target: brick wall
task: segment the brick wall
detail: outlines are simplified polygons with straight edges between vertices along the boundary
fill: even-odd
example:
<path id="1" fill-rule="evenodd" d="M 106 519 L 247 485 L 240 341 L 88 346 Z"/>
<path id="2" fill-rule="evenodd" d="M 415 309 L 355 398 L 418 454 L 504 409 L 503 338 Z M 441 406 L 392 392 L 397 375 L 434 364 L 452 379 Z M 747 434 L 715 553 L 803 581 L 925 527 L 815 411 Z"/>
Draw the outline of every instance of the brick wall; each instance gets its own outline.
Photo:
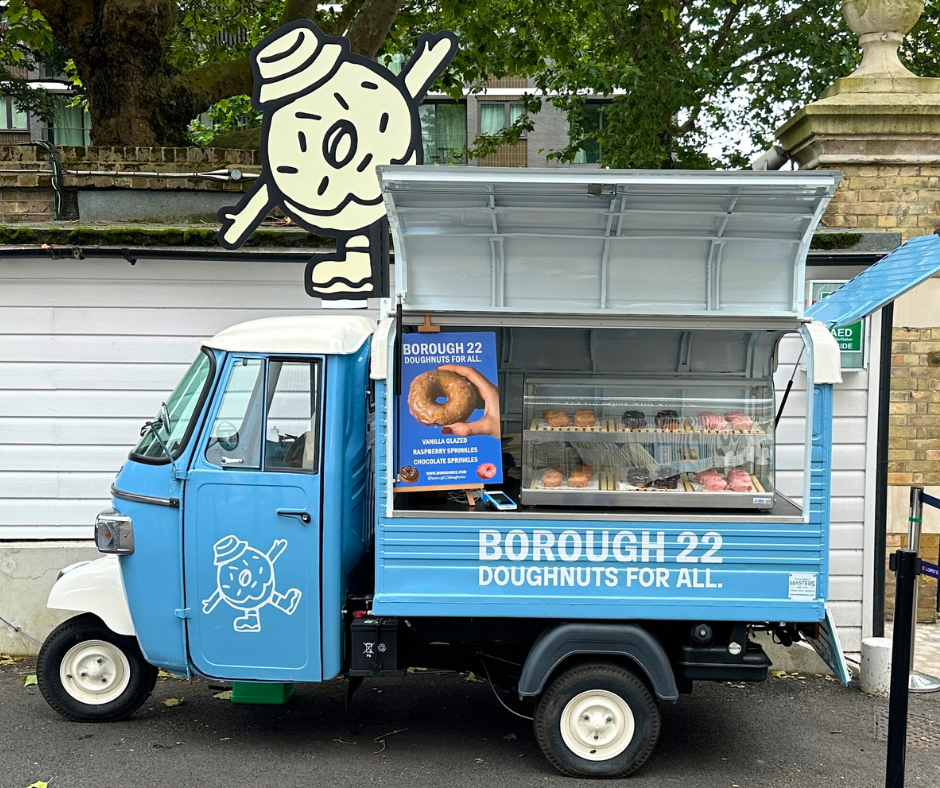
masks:
<path id="1" fill-rule="evenodd" d="M 831 228 L 897 230 L 904 240 L 933 232 L 940 227 L 940 166 L 899 165 L 872 165 L 862 166 L 845 164 L 838 167 L 844 174 L 841 184 L 827 210 L 823 222 Z"/>
<path id="2" fill-rule="evenodd" d="M 940 485 L 940 309 L 938 305 L 935 320 L 915 327 L 895 326 L 892 338 L 888 483 L 899 487 Z M 846 230 L 869 229 L 899 232 L 904 240 L 934 232 L 940 227 L 940 165 L 844 165 L 837 167 L 845 174 L 823 218 L 823 223 L 829 228 Z M 936 621 L 937 583 L 921 578 L 918 621 Z M 907 543 L 906 513 L 903 521 L 895 517 L 888 525 L 886 557 Z M 923 533 L 921 545 L 921 557 L 933 562 L 938 562 L 938 533 Z M 886 618 L 892 619 L 894 610 L 894 573 L 886 571 L 885 608 Z"/>
<path id="3" fill-rule="evenodd" d="M 888 476 L 889 485 L 940 485 L 940 328 L 917 328 L 895 327 L 893 332 L 890 405 L 889 459 Z"/>
<path id="4" fill-rule="evenodd" d="M 53 199 L 54 195 L 49 174 L 43 175 L 35 170 L 50 170 L 47 155 L 40 147 L 29 145 L 9 145 L 0 147 L 0 222 L 30 222 L 51 220 L 53 216 Z"/>
<path id="5" fill-rule="evenodd" d="M 61 147 L 56 149 L 64 172 L 62 185 L 65 190 L 92 189 L 192 190 L 201 191 L 241 191 L 248 185 L 244 182 L 216 181 L 197 177 L 197 173 L 221 169 L 238 169 L 246 173 L 258 173 L 260 169 L 260 152 L 207 148 L 145 148 L 88 146 L 84 147 Z M 0 223 L 34 222 L 53 220 L 53 196 L 50 158 L 42 147 L 31 145 L 0 146 Z M 193 177 L 159 177 L 163 173 L 189 174 Z M 84 175 L 78 171 L 94 171 L 102 174 Z"/>

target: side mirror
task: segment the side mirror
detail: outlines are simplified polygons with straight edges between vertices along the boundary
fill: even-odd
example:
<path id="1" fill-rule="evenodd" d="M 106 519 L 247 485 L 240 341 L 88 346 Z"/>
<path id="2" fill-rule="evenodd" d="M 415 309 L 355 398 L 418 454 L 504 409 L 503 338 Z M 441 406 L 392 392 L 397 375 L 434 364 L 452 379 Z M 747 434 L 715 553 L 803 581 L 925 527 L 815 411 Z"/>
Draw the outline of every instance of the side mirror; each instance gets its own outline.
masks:
<path id="1" fill-rule="evenodd" d="M 161 402 L 159 414 L 157 418 L 162 424 L 168 435 L 171 429 L 170 422 L 170 418 L 167 407 L 165 402 Z"/>

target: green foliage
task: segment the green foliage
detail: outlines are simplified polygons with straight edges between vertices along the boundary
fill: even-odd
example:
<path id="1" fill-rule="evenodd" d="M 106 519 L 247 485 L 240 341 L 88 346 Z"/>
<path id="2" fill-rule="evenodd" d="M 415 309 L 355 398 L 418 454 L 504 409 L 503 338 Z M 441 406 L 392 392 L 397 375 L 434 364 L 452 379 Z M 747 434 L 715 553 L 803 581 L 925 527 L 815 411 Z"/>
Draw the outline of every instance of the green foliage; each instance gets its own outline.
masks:
<path id="1" fill-rule="evenodd" d="M 441 0 L 431 12 L 421 0 L 416 0 L 405 8 L 387 46 L 407 50 L 414 36 L 429 25 L 454 29 L 463 42 L 448 87 L 453 93 L 461 78 L 483 90 L 488 74 L 529 76 L 544 98 L 531 97 L 516 125 L 471 154 L 484 154 L 501 142 L 510 142 L 531 126 L 531 115 L 548 104 L 566 114 L 571 126 L 571 145 L 549 155 L 564 162 L 575 161 L 583 147 L 599 151 L 599 164 L 615 167 L 682 167 L 741 166 L 743 158 L 728 136 L 743 129 L 755 147 L 766 147 L 772 140 L 771 130 L 783 120 L 793 105 L 813 98 L 838 75 L 848 73 L 856 60 L 856 40 L 845 28 L 837 5 L 826 0 L 759 2 L 755 0 L 554 0 L 550 4 L 540 0 Z M 609 100 L 601 127 L 585 99 Z"/>
<path id="2" fill-rule="evenodd" d="M 250 97 L 243 95 L 229 98 L 216 103 L 205 113 L 208 123 L 199 118 L 191 122 L 189 129 L 189 136 L 195 144 L 203 146 L 210 145 L 214 137 L 222 132 L 243 128 L 253 128 L 261 125 L 261 113 L 256 111 L 251 105 Z"/>
<path id="3" fill-rule="evenodd" d="M 842 19 L 840 5 L 829 0 L 609 0 L 477 0 L 441 0 L 432 7 L 421 0 L 412 0 L 403 10 L 386 48 L 407 53 L 417 35 L 427 27 L 454 29 L 463 44 L 445 87 L 455 96 L 463 78 L 482 91 L 488 74 L 529 76 L 544 97 L 526 101 L 526 113 L 496 139 L 486 139 L 470 154 L 483 156 L 500 143 L 514 141 L 531 123 L 531 115 L 547 104 L 565 113 L 571 125 L 571 145 L 549 156 L 572 162 L 586 146 L 600 152 L 599 163 L 613 167 L 702 167 L 746 165 L 743 146 L 761 150 L 773 143 L 773 131 L 800 105 L 813 100 L 838 77 L 846 75 L 858 64 L 858 43 Z M 904 52 L 913 69 L 924 76 L 940 73 L 940 0 L 930 0 Z M 608 100 L 602 127 L 584 102 L 591 98 Z"/>
<path id="4" fill-rule="evenodd" d="M 284 4 L 284 0 L 186 0 L 181 0 L 178 4 L 179 11 L 176 25 L 167 41 L 167 54 L 171 65 L 182 71 L 209 62 L 222 62 L 244 58 L 255 44 L 269 32 L 280 17 Z"/>
<path id="5" fill-rule="evenodd" d="M 26 73 L 29 69 L 42 68 L 48 73 L 61 73 L 65 71 L 68 56 L 64 49 L 60 46 L 40 13 L 27 7 L 23 0 L 9 0 L 5 13 L 6 29 L 0 32 L 0 92 L 13 97 L 17 108 L 51 122 L 55 111 L 55 98 L 47 92 L 32 89 L 27 84 Z"/>
<path id="6" fill-rule="evenodd" d="M 565 114 L 571 126 L 571 145 L 548 154 L 561 162 L 580 161 L 587 153 L 601 165 L 636 168 L 743 166 L 751 151 L 764 149 L 773 143 L 773 131 L 799 106 L 814 99 L 838 77 L 846 75 L 858 64 L 858 43 L 842 19 L 840 4 L 829 0 L 463 0 L 405 0 L 380 55 L 411 54 L 418 36 L 428 30 L 452 29 L 461 40 L 460 53 L 436 87 L 459 99 L 465 84 L 483 92 L 491 77 L 518 76 L 529 78 L 537 90 L 522 99 L 524 112 L 508 127 L 474 141 L 468 155 L 482 157 L 532 130 L 536 113 L 550 108 Z M 204 64 L 242 61 L 287 11 L 312 11 L 314 20 L 330 34 L 342 34 L 349 19 L 341 15 L 370 5 L 362 0 L 350 0 L 342 6 L 285 0 L 178 0 L 176 24 L 164 43 L 169 68 L 182 73 Z M 24 108 L 50 118 L 49 96 L 26 88 L 14 71 L 27 60 L 66 70 L 69 57 L 54 40 L 42 17 L 19 0 L 10 0 L 7 12 L 8 28 L 0 42 L 0 81 Z M 940 77 L 940 0 L 927 0 L 924 14 L 902 49 L 902 56 L 915 73 Z M 190 123 L 190 138 L 198 144 L 210 144 L 217 133 L 259 125 L 260 119 L 245 96 L 229 96 Z M 603 112 L 590 101 L 604 100 Z"/>

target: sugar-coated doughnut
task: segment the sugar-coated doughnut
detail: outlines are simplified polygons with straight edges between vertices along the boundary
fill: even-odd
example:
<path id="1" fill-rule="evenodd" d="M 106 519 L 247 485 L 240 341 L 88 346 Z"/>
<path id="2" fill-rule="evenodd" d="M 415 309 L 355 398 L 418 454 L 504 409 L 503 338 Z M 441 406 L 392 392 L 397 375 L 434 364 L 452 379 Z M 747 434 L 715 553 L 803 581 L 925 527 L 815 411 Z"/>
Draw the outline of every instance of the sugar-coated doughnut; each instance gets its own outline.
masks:
<path id="1" fill-rule="evenodd" d="M 596 418 L 592 409 L 577 409 L 573 415 L 573 419 L 575 427 L 584 428 L 596 426 Z"/>
<path id="2" fill-rule="evenodd" d="M 444 426 L 464 421 L 471 415 L 477 404 L 478 398 L 478 391 L 472 383 L 461 375 L 446 370 L 431 370 L 414 377 L 410 387 L 408 397 L 409 410 L 412 416 L 425 426 Z M 441 397 L 447 400 L 442 403 L 436 402 Z"/>
<path id="3" fill-rule="evenodd" d="M 568 487 L 583 488 L 587 486 L 594 474 L 594 468 L 591 466 L 578 465 L 574 470 L 567 480 Z"/>
<path id="4" fill-rule="evenodd" d="M 556 409 L 550 409 L 542 411 L 542 417 L 550 427 L 567 427 L 570 422 L 568 417 L 563 411 Z"/>

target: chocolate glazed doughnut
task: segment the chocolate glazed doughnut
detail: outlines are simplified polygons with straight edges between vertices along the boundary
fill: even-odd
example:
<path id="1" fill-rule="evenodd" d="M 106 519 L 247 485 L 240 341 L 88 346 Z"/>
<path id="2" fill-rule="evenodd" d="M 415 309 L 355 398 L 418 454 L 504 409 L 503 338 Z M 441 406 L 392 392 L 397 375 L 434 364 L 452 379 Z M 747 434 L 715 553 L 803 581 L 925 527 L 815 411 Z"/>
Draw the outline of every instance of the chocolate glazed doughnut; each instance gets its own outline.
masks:
<path id="1" fill-rule="evenodd" d="M 479 395 L 477 388 L 464 377 L 453 372 L 441 370 L 430 370 L 415 377 L 410 386 L 408 398 L 409 410 L 412 416 L 425 426 L 444 426 L 465 421 L 477 406 Z M 441 397 L 447 400 L 443 403 L 436 402 Z"/>

